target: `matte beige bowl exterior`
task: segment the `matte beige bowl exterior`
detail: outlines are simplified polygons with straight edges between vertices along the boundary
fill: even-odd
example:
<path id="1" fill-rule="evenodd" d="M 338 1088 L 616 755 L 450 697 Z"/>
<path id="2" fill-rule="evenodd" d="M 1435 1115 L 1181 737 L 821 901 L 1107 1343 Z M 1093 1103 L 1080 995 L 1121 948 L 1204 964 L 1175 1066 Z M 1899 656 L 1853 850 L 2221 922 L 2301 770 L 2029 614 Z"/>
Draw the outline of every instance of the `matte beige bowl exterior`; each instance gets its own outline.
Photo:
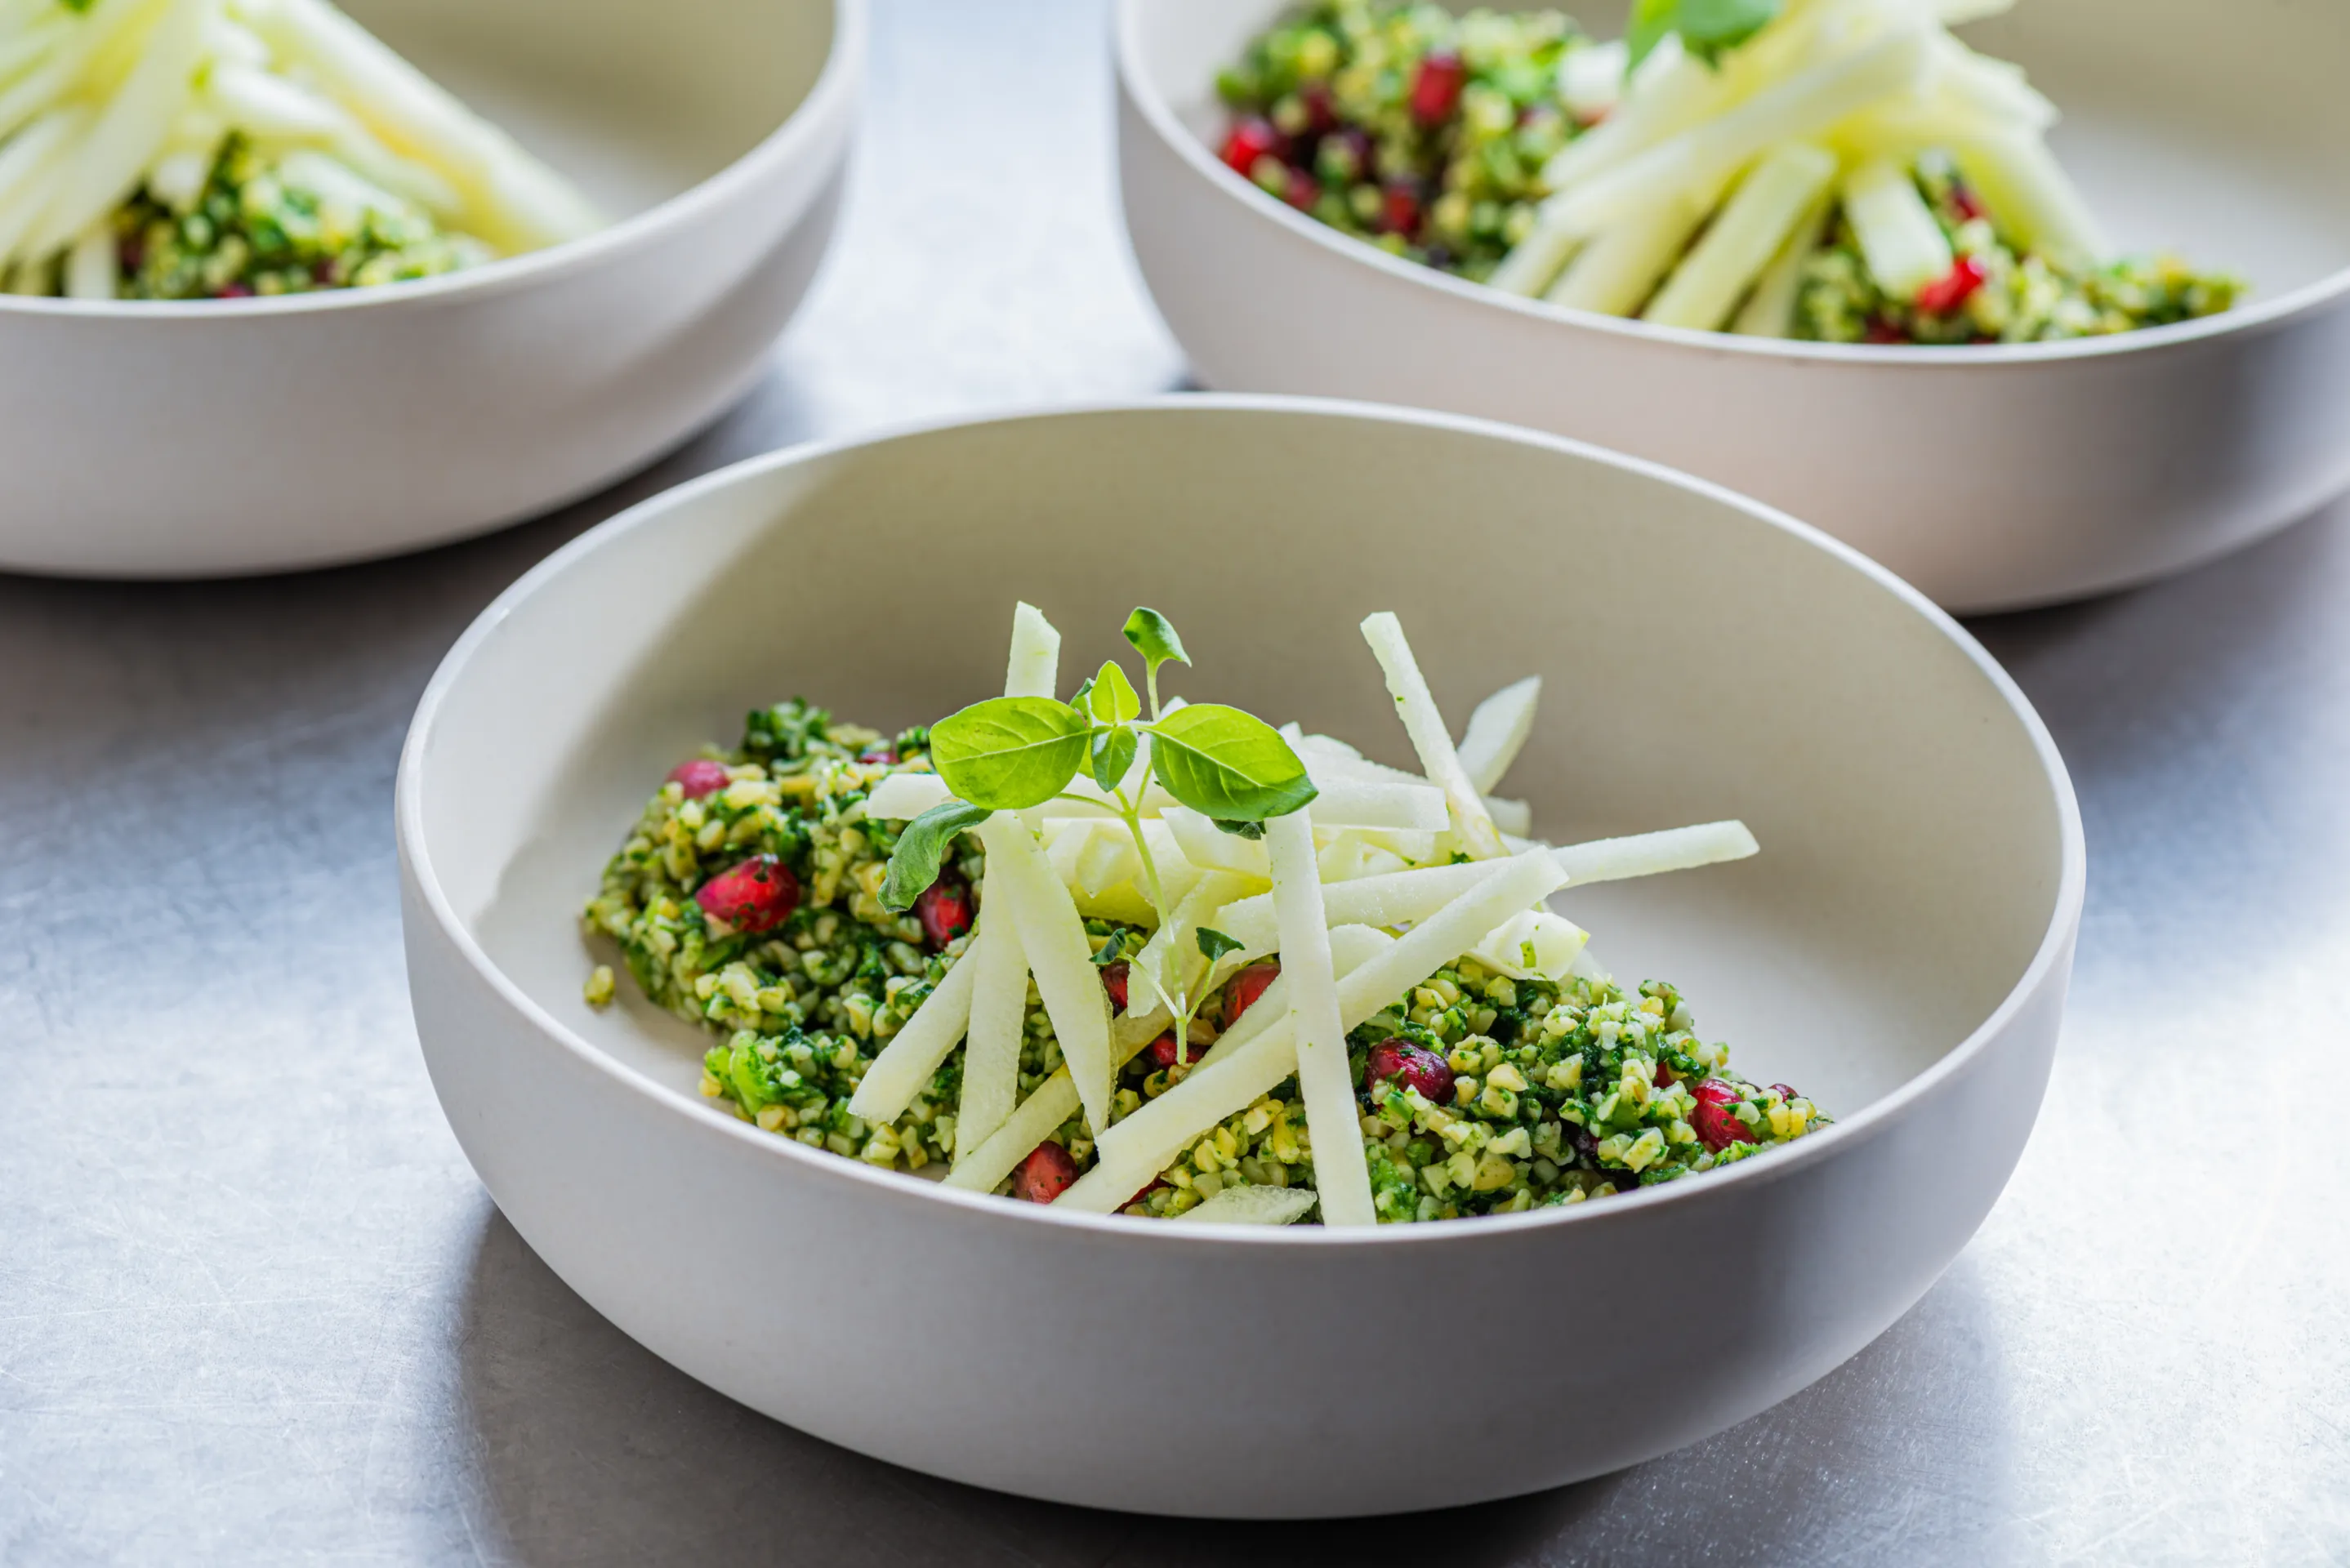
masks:
<path id="1" fill-rule="evenodd" d="M 588 238 L 462 275 L 388 288 L 233 302 L 109 304 L 0 298 L 0 569 L 93 576 L 176 577 L 284 570 L 392 555 L 486 531 L 601 488 L 675 445 L 750 389 L 814 275 L 836 222 L 863 67 L 863 0 L 793 0 L 834 11 L 831 57 L 795 113 L 746 155 L 690 191 Z"/>
<path id="2" fill-rule="evenodd" d="M 1999 1194 L 2034 1121 L 2056 1037 L 2083 895 L 2083 839 L 2064 767 L 2022 696 L 1966 635 L 1904 585 L 1816 532 L 1703 484 L 1545 435 L 1360 406 L 1207 397 L 955 426 L 757 459 L 656 499 L 581 537 L 519 581 L 456 644 L 421 701 L 400 766 L 397 806 L 410 983 L 424 1057 L 456 1137 L 509 1220 L 565 1281 L 625 1331 L 691 1376 L 794 1426 L 869 1455 L 985 1487 L 1103 1508 L 1222 1516 L 1329 1516 L 1430 1509 L 1548 1488 L 1667 1452 L 1767 1408 L 1846 1360 L 1910 1307 L 1960 1251 Z M 1039 601 L 1065 629 L 1064 682 L 1113 648 L 1141 556 L 1108 546 L 1122 529 L 1158 540 L 1149 591 L 1182 628 L 1217 695 L 1318 718 L 1393 756 L 1391 706 L 1351 626 L 1382 600 L 1403 611 L 1440 701 L 1533 665 L 1553 675 L 1552 709 L 1521 769 L 1543 814 L 1578 827 L 1680 819 L 1740 798 L 1765 855 L 1614 909 L 1598 929 L 1636 963 L 1647 930 L 1721 1025 L 1780 1020 L 1748 1064 L 1852 1096 L 1846 1121 L 1784 1151 L 1696 1180 L 1570 1210 L 1362 1232 L 1222 1231 L 1077 1215 L 933 1188 L 760 1133 L 699 1098 L 699 1035 L 633 1000 L 588 1010 L 576 910 L 653 780 L 748 703 L 789 690 L 891 725 L 984 689 L 1016 594 Z M 1425 597 L 1430 494 L 1461 498 L 1440 531 L 1461 562 L 1509 564 L 1461 615 Z M 1597 724 L 1617 768 L 1563 767 Z M 1661 583 L 1688 625 L 1657 636 Z"/>
<path id="3" fill-rule="evenodd" d="M 1234 17 L 1276 13 L 1279 0 L 1120 0 L 1116 13 L 1120 179 L 1126 223 L 1145 281 L 1201 382 L 1214 389 L 1361 398 L 1502 419 L 1588 441 L 1695 472 L 1791 512 L 1863 550 L 1952 610 L 1981 611 L 2062 600 L 2154 578 L 2212 558 L 2299 518 L 2350 485 L 2350 274 L 2201 323 L 2074 344 L 1933 350 L 1790 344 L 1664 328 L 1526 301 L 1397 259 L 1310 220 L 1224 168 L 1170 105 L 1173 92 L 1201 97 Z M 2112 26 L 2162 37 L 2160 26 L 2116 14 Z"/>

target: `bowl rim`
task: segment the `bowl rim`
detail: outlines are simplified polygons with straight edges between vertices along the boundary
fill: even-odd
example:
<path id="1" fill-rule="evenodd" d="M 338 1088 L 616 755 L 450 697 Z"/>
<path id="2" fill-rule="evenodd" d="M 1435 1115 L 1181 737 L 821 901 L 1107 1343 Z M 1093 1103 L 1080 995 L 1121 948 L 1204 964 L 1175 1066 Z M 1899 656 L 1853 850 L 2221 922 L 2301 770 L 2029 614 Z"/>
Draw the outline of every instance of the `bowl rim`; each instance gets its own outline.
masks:
<path id="1" fill-rule="evenodd" d="M 1366 266 L 1408 284 L 1437 290 L 1466 304 L 1504 309 L 1533 321 L 1622 337 L 1795 364 L 1944 366 L 1978 369 L 2163 351 L 2224 336 L 2274 327 L 2350 296 L 2350 264 L 2297 288 L 2202 318 L 2112 335 L 2034 343 L 1944 346 L 1845 344 L 1761 337 L 1658 325 L 1524 297 L 1405 260 L 1314 220 L 1224 165 L 1183 123 L 1156 88 L 1144 64 L 1137 16 L 1151 0 L 1118 0 L 1113 16 L 1113 52 L 1120 96 L 1191 170 L 1243 209 L 1317 245 L 1345 265 Z"/>
<path id="2" fill-rule="evenodd" d="M 754 144 L 706 178 L 642 211 L 574 239 L 436 276 L 380 286 L 222 300 L 90 300 L 0 295 L 0 325 L 11 317 L 121 321 L 238 320 L 255 317 L 299 316 L 438 302 L 460 296 L 505 294 L 593 267 L 609 257 L 636 251 L 761 182 L 772 168 L 795 160 L 852 108 L 862 80 L 868 25 L 866 0 L 829 0 L 834 18 L 831 46 L 816 78 L 788 114 Z"/>
<path id="3" fill-rule="evenodd" d="M 1906 582 L 1850 546 L 1780 511 L 1694 475 L 1565 437 L 1468 416 L 1344 400 L 1261 394 L 1189 393 L 1042 404 L 902 422 L 847 436 L 803 442 L 720 468 L 642 501 L 577 535 L 532 567 L 485 607 L 447 652 L 421 697 L 398 763 L 394 811 L 400 865 L 441 937 L 495 996 L 561 1052 L 696 1129 L 682 1136 L 731 1140 L 752 1158 L 780 1158 L 807 1179 L 844 1184 L 871 1201 L 962 1206 L 970 1220 L 1076 1227 L 1109 1239 L 1151 1235 L 1150 1245 L 1418 1246 L 1493 1238 L 1559 1225 L 1634 1223 L 1659 1205 L 1727 1200 L 1735 1189 L 1788 1179 L 1846 1148 L 1873 1141 L 1980 1058 L 2068 962 L 2085 902 L 2085 839 L 2074 788 L 2052 736 L 2019 686 L 1961 625 Z M 1639 1188 L 1599 1204 L 1581 1204 L 1440 1223 L 1348 1228 L 1162 1225 L 1009 1201 L 813 1151 L 760 1130 L 622 1063 L 556 1018 L 504 972 L 457 914 L 435 871 L 421 815 L 425 756 L 444 704 L 480 649 L 523 605 L 587 556 L 716 492 L 844 453 L 966 429 L 1105 415 L 1182 416 L 1191 412 L 1249 413 L 1419 426 L 1533 446 L 1641 475 L 1723 504 L 1827 554 L 1869 579 L 1928 621 L 1973 663 L 2026 732 L 2056 807 L 2061 867 L 2046 926 L 2033 957 L 1997 1007 L 1924 1071 L 1823 1131 L 1697 1181 Z"/>

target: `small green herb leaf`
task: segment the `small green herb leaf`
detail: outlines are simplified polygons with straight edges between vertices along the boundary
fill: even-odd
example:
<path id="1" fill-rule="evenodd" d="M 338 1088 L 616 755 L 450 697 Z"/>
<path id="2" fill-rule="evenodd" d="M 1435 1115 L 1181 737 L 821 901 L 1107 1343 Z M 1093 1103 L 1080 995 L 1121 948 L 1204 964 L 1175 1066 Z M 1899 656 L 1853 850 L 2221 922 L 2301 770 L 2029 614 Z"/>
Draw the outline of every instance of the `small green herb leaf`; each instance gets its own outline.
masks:
<path id="1" fill-rule="evenodd" d="M 1124 939 L 1122 935 L 1114 933 L 1106 940 L 1101 947 L 1093 952 L 1091 961 L 1097 968 L 1106 967 L 1118 960 L 1124 950 Z"/>
<path id="2" fill-rule="evenodd" d="M 1231 953 L 1242 950 L 1243 944 L 1237 940 L 1219 930 L 1203 926 L 1197 929 L 1195 940 L 1198 949 L 1211 963 Z"/>
<path id="3" fill-rule="evenodd" d="M 1122 724 L 1113 729 L 1096 732 L 1091 738 L 1088 764 L 1096 783 L 1106 792 L 1116 790 L 1133 765 L 1139 748 L 1139 741 L 1134 729 Z"/>
<path id="4" fill-rule="evenodd" d="M 1244 711 L 1220 704 L 1197 704 L 1176 711 L 1151 727 L 1153 773 L 1177 801 L 1214 819 L 1258 822 L 1298 810 L 1317 794 L 1304 765 L 1275 729 Z"/>
<path id="5" fill-rule="evenodd" d="M 1070 706 L 1082 713 L 1090 711 L 1089 701 L 1095 683 L 1093 678 L 1089 677 L 1079 685 L 1070 699 Z"/>
<path id="6" fill-rule="evenodd" d="M 884 879 L 879 899 L 885 908 L 894 912 L 905 912 L 937 880 L 949 846 L 956 835 L 986 820 L 993 814 L 989 809 L 957 801 L 948 801 L 923 813 L 902 830 Z"/>
<path id="7" fill-rule="evenodd" d="M 1638 0 L 1628 35 L 1630 66 L 1637 67 L 1667 36 L 1678 32 L 1688 53 L 1711 65 L 1717 64 L 1721 54 L 1744 43 L 1780 15 L 1784 0 Z"/>
<path id="8" fill-rule="evenodd" d="M 1225 834 L 1251 840 L 1262 840 L 1265 835 L 1262 822 L 1219 819 L 1212 819 L 1215 826 Z"/>
<path id="9" fill-rule="evenodd" d="M 1124 636 L 1147 659 L 1149 673 L 1154 676 L 1160 666 L 1170 660 L 1190 666 L 1191 661 L 1175 629 L 1162 614 L 1148 607 L 1138 607 L 1130 615 L 1124 627 Z"/>
<path id="10" fill-rule="evenodd" d="M 1040 805 L 1064 789 L 1086 762 L 1090 724 L 1075 708 L 1048 698 L 996 698 L 962 710 L 931 727 L 931 763 L 957 797 L 991 809 L 1021 810 Z"/>
<path id="11" fill-rule="evenodd" d="M 1101 724 L 1124 724 L 1139 718 L 1141 712 L 1140 700 L 1122 669 L 1114 661 L 1106 661 L 1097 674 L 1080 691 L 1083 700 L 1076 704 Z"/>

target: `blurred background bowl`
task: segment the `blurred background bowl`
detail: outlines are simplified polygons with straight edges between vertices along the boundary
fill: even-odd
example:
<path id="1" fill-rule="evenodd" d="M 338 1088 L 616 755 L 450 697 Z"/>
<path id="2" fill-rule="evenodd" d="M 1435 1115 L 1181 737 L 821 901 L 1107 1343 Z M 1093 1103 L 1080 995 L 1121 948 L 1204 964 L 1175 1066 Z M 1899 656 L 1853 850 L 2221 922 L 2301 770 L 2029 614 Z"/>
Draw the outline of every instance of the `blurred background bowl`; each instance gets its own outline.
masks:
<path id="1" fill-rule="evenodd" d="M 1904 1314 L 1963 1247 L 2006 1182 L 2041 1104 L 2069 974 L 2085 877 L 2080 821 L 2061 761 L 2022 697 L 1970 638 L 1906 587 L 1825 535 L 1706 484 L 1546 436 L 1443 416 L 1284 400 L 1204 397 L 962 424 L 762 457 L 651 500 L 559 550 L 491 606 L 447 658 L 418 708 L 398 777 L 404 925 L 418 1035 L 450 1126 L 508 1220 L 573 1290 L 659 1355 L 749 1406 L 853 1449 L 979 1485 L 1099 1507 L 1229 1516 L 1326 1516 L 1431 1508 L 1529 1491 L 1632 1464 L 1748 1417 L 1828 1372 Z M 1737 865 L 1561 895 L 1619 975 L 1670 977 L 1746 1074 L 1796 1084 L 1842 1119 L 1782 1152 L 1595 1205 L 1357 1232 L 1198 1228 L 1079 1215 L 939 1187 L 808 1149 L 734 1119 L 698 1094 L 708 1035 L 634 994 L 591 1010 L 578 910 L 661 777 L 753 708 L 796 693 L 889 731 L 989 695 L 1015 599 L 1037 603 L 1063 630 L 1065 674 L 1123 649 L 1117 628 L 1144 595 L 1178 624 L 1198 664 L 1177 686 L 1349 738 L 1392 763 L 1409 753 L 1357 622 L 1395 608 L 1456 725 L 1481 694 L 1531 671 L 1546 677 L 1544 711 L 1508 783 L 1558 840 L 1742 816 L 1763 852 Z"/>
<path id="2" fill-rule="evenodd" d="M 2350 192 L 2338 171 L 2350 149 L 2350 102 L 2335 78 L 2350 50 L 2350 6 L 2287 3 L 2248 11 L 2236 0 L 2025 0 L 2007 16 L 1964 30 L 1975 47 L 2021 63 L 2065 113 L 2053 143 L 2126 249 L 2170 251 L 2251 280 L 2252 302 L 2221 317 L 2119 337 L 2041 345 L 1917 349 L 1804 344 L 1668 329 L 1527 301 L 1400 260 L 1305 217 L 1221 164 L 1214 76 L 1288 5 L 1282 0 L 1119 0 L 1117 15 L 1121 186 L 1128 231 L 1146 281 L 1201 381 L 1213 389 L 1356 397 L 1476 414 L 1553 431 L 1684 468 L 1786 509 L 1872 555 L 1949 607 L 1977 611 L 2060 600 L 2153 578 L 2210 559 L 2301 517 L 2350 485 Z M 1624 5 L 1562 4 L 1598 36 L 1620 30 Z"/>
<path id="3" fill-rule="evenodd" d="M 617 222 L 586 239 L 441 278 L 382 287 L 228 302 L 97 302 L 0 297 L 0 569 L 110 576 L 184 576 L 288 569 L 399 553 L 490 529 L 600 488 L 677 444 L 750 389 L 814 275 L 834 228 L 862 73 L 864 0 L 349 0 L 352 16 L 579 184 Z"/>

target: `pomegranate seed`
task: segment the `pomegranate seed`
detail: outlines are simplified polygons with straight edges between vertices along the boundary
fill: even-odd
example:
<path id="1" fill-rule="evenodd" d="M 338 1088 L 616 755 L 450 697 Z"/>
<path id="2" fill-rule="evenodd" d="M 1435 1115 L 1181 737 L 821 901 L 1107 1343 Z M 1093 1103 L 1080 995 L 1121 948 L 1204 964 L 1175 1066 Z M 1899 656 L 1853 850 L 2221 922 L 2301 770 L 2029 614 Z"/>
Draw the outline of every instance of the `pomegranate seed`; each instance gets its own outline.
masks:
<path id="1" fill-rule="evenodd" d="M 944 873 L 916 899 L 915 912 L 933 950 L 940 950 L 970 930 L 974 918 L 968 888 L 959 877 Z"/>
<path id="2" fill-rule="evenodd" d="M 1074 1159 L 1061 1145 L 1046 1141 L 1031 1152 L 1015 1170 L 1014 1190 L 1016 1197 L 1035 1203 L 1051 1203 L 1076 1181 L 1077 1174 Z"/>
<path id="3" fill-rule="evenodd" d="M 1128 987 L 1130 976 L 1130 966 L 1123 961 L 1104 967 L 1100 972 L 1101 981 L 1116 1011 L 1123 1012 L 1128 1010 Z"/>
<path id="4" fill-rule="evenodd" d="M 229 283 L 215 292 L 214 298 L 228 299 L 253 297 L 255 292 L 250 286 L 240 283 Z"/>
<path id="5" fill-rule="evenodd" d="M 1263 156 L 1279 154 L 1284 140 L 1280 133 L 1269 121 L 1259 117 L 1250 117 L 1236 122 L 1228 135 L 1220 151 L 1221 161 L 1245 178 L 1252 177 L 1254 165 Z"/>
<path id="6" fill-rule="evenodd" d="M 1155 1039 L 1148 1049 L 1152 1064 L 1160 1068 L 1173 1067 L 1177 1059 L 1176 1040 L 1170 1031 Z M 1205 1054 L 1205 1046 L 1197 1043 L 1191 1043 L 1182 1054 L 1186 1064 L 1196 1062 Z"/>
<path id="7" fill-rule="evenodd" d="M 1656 1066 L 1653 1077 L 1653 1083 L 1659 1087 L 1670 1086 L 1676 1080 L 1676 1076 L 1669 1065 L 1660 1060 Z"/>
<path id="8" fill-rule="evenodd" d="M 1867 325 L 1865 340 L 1870 344 L 1884 345 L 1906 344 L 1909 341 L 1908 337 L 1894 325 L 1882 319 L 1872 319 Z"/>
<path id="9" fill-rule="evenodd" d="M 1302 211 L 1310 210 L 1318 200 L 1321 192 L 1318 182 L 1303 168 L 1292 168 L 1282 197 L 1291 205 Z"/>
<path id="10" fill-rule="evenodd" d="M 1977 195 L 1965 183 L 1954 182 L 1950 188 L 1950 198 L 1952 206 L 1965 221 L 1975 221 L 1987 216 L 1987 211 Z"/>
<path id="11" fill-rule="evenodd" d="M 1304 84 L 1299 89 L 1299 97 L 1307 112 L 1309 130 L 1318 133 L 1333 130 L 1337 123 L 1335 102 L 1329 87 L 1326 82 L 1315 81 Z"/>
<path id="12" fill-rule="evenodd" d="M 1459 55 L 1446 52 L 1428 55 L 1418 65 L 1410 88 L 1409 105 L 1412 117 L 1423 126 L 1436 126 L 1451 117 L 1456 109 L 1466 72 Z"/>
<path id="13" fill-rule="evenodd" d="M 1352 179 L 1366 180 L 1374 177 L 1377 160 L 1375 144 L 1367 132 L 1356 128 L 1350 128 L 1339 133 L 1337 139 L 1347 148 L 1354 172 Z"/>
<path id="14" fill-rule="evenodd" d="M 1166 1188 L 1169 1184 L 1162 1179 L 1155 1179 L 1135 1193 L 1120 1209 L 1128 1208 L 1146 1199 L 1152 1192 Z"/>
<path id="15" fill-rule="evenodd" d="M 1917 296 L 1916 304 L 1918 309 L 1932 315 L 1948 315 L 1961 306 L 1987 280 L 1986 273 L 1975 257 L 1966 256 L 1958 259 L 1949 273 L 1922 288 Z"/>
<path id="16" fill-rule="evenodd" d="M 1758 1142 L 1753 1133 L 1730 1109 L 1742 1097 L 1735 1088 L 1721 1080 L 1710 1078 L 1701 1081 L 1693 1091 L 1696 1106 L 1692 1125 L 1707 1149 L 1718 1153 L 1737 1143 Z"/>
<path id="17" fill-rule="evenodd" d="M 332 285 L 335 280 L 335 265 L 331 260 L 322 259 L 312 264 L 310 274 L 313 283 L 323 286 Z"/>
<path id="18" fill-rule="evenodd" d="M 1434 1104 L 1447 1104 L 1452 1099 L 1455 1075 L 1439 1054 L 1401 1038 L 1389 1038 L 1370 1048 L 1366 1065 L 1366 1090 L 1376 1098 L 1390 1082 L 1401 1087 L 1415 1089 L 1426 1099 Z"/>
<path id="19" fill-rule="evenodd" d="M 858 753 L 857 760 L 859 763 L 889 765 L 896 763 L 899 760 L 894 747 L 884 745 L 866 749 Z"/>
<path id="20" fill-rule="evenodd" d="M 1224 1026 L 1227 1030 L 1236 1025 L 1242 1016 L 1262 995 L 1280 972 L 1278 961 L 1266 961 L 1247 966 L 1233 975 L 1226 986 Z"/>
<path id="21" fill-rule="evenodd" d="M 1783 1100 L 1792 1101 L 1802 1096 L 1791 1085 L 1782 1083 L 1769 1085 L 1771 1091 L 1781 1096 Z"/>
<path id="22" fill-rule="evenodd" d="M 1399 182 L 1388 186 L 1384 192 L 1384 206 L 1381 224 L 1383 231 L 1409 237 L 1418 233 L 1421 221 L 1421 203 L 1419 191 L 1411 185 Z"/>
<path id="23" fill-rule="evenodd" d="M 705 883 L 693 896 L 710 923 L 725 928 L 725 933 L 758 934 L 771 929 L 790 916 L 800 901 L 801 890 L 795 875 L 773 854 L 762 854 L 745 860 Z"/>
<path id="24" fill-rule="evenodd" d="M 702 798 L 727 785 L 731 779 L 725 764 L 706 759 L 693 759 L 680 764 L 667 775 L 668 780 L 681 784 L 685 799 Z"/>
<path id="25" fill-rule="evenodd" d="M 134 235 L 123 238 L 118 244 L 118 263 L 121 271 L 127 274 L 135 274 L 140 270 L 144 256 L 143 240 Z"/>

